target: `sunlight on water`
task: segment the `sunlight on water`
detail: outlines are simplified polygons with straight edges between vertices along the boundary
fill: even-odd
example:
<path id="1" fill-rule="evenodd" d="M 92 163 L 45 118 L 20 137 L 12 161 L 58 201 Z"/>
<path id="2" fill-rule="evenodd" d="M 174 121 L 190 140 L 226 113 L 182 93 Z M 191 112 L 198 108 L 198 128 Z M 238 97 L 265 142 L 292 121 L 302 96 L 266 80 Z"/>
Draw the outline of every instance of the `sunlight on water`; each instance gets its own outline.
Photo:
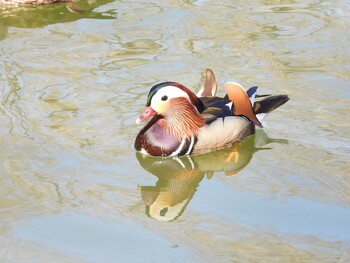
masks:
<path id="1" fill-rule="evenodd" d="M 350 100 L 350 59 L 349 6 L 346 1 L 255 1 L 248 3 L 244 1 L 138 1 L 129 2 L 101 0 L 93 1 L 82 0 L 76 3 L 41 6 L 0 6 L 0 155 L 2 162 L 0 169 L 0 261 L 11 262 L 235 262 L 350 262 L 350 117 L 348 113 Z M 219 96 L 224 94 L 224 82 L 237 81 L 247 88 L 258 84 L 261 94 L 288 94 L 291 100 L 269 116 L 263 129 L 240 144 L 224 150 L 203 155 L 170 159 L 146 157 L 134 152 L 133 144 L 140 127 L 134 121 L 144 109 L 149 88 L 161 81 L 178 81 L 196 92 L 202 86 L 206 67 L 212 68 L 219 79 Z"/>

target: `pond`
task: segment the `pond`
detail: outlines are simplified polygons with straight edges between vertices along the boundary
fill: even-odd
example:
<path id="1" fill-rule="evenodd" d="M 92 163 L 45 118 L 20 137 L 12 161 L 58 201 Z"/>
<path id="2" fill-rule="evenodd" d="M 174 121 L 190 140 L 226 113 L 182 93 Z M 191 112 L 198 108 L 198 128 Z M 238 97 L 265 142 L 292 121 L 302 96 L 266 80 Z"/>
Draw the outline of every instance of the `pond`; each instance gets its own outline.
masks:
<path id="1" fill-rule="evenodd" d="M 41 6 L 0 6 L 0 254 L 1 262 L 350 262 L 350 30 L 350 8 L 346 0 L 312 1 L 277 0 L 231 1 L 138 1 L 82 0 L 76 3 Z M 136 153 L 133 147 L 135 136 L 142 127 L 134 122 L 145 107 L 147 93 L 152 86 L 163 81 L 177 81 L 198 92 L 204 81 L 206 68 L 214 69 L 219 83 L 218 95 L 224 95 L 224 82 L 237 81 L 247 88 L 258 84 L 261 94 L 288 94 L 291 100 L 268 116 L 264 129 L 231 148 L 207 154 L 173 159 L 150 158 Z"/>

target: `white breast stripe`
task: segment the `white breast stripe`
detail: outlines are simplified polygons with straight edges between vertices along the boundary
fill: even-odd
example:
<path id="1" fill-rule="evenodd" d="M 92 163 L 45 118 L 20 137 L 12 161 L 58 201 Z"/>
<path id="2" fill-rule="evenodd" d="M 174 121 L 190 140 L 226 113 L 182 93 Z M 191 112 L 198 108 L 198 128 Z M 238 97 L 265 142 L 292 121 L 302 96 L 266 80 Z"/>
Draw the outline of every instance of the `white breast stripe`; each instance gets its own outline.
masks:
<path id="1" fill-rule="evenodd" d="M 194 137 L 193 135 L 191 138 L 191 140 L 190 145 L 188 149 L 188 150 L 185 155 L 189 155 L 192 150 L 192 149 L 194 145 L 194 140 L 195 142 Z"/>
<path id="2" fill-rule="evenodd" d="M 176 156 L 180 153 L 184 145 L 186 140 L 184 139 L 183 139 L 180 145 L 176 151 L 175 151 L 170 155 L 171 157 Z"/>

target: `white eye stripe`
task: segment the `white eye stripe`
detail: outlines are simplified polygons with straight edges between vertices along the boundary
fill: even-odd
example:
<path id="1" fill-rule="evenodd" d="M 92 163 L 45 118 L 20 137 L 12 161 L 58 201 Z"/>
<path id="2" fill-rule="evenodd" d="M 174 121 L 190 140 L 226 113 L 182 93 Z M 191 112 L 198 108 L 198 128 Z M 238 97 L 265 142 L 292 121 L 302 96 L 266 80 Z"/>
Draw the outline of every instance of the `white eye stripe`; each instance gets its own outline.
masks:
<path id="1" fill-rule="evenodd" d="M 166 86 L 162 88 L 153 96 L 153 97 L 151 101 L 151 106 L 160 102 L 166 101 L 172 99 L 172 98 L 183 97 L 187 98 L 189 101 L 190 99 L 187 93 L 184 91 L 174 86 Z M 166 100 L 161 99 L 166 96 L 168 99 Z"/>

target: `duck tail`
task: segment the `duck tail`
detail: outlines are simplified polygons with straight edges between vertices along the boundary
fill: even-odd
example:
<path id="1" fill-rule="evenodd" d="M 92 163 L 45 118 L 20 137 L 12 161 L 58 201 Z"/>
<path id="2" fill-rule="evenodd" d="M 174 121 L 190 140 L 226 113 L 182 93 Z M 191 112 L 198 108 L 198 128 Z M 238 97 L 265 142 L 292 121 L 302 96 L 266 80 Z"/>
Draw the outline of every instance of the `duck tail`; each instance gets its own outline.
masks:
<path id="1" fill-rule="evenodd" d="M 253 109 L 255 114 L 261 123 L 269 113 L 287 102 L 289 99 L 288 95 L 275 95 L 273 96 L 269 96 L 259 101 L 254 102 Z M 265 97 L 263 96 L 262 96 L 260 97 Z"/>

